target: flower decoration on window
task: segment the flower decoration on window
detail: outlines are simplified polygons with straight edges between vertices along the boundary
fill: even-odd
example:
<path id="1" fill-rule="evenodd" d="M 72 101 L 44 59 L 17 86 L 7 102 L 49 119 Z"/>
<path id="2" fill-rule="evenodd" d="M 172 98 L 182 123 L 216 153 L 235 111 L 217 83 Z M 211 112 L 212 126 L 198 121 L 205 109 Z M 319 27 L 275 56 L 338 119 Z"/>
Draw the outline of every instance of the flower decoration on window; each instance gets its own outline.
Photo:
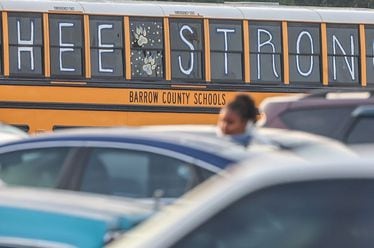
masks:
<path id="1" fill-rule="evenodd" d="M 146 29 L 140 26 L 138 26 L 135 31 L 134 33 L 135 41 L 138 45 L 138 46 L 142 47 L 144 45 L 148 43 L 147 34 Z"/>
<path id="2" fill-rule="evenodd" d="M 144 61 L 143 69 L 147 74 L 148 75 L 152 75 L 154 70 L 155 70 L 156 66 L 156 63 L 155 58 L 154 58 L 151 56 L 146 56 L 143 61 Z"/>

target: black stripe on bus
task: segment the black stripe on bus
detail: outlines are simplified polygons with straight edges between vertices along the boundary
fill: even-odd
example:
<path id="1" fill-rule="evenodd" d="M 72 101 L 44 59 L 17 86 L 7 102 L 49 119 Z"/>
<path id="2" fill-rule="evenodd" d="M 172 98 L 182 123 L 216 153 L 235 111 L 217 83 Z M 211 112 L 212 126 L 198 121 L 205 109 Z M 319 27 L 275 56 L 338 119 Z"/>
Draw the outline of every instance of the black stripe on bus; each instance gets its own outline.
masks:
<path id="1" fill-rule="evenodd" d="M 183 113 L 200 113 L 217 114 L 221 108 L 217 107 L 207 107 L 171 106 L 157 106 L 135 105 L 121 105 L 99 104 L 91 104 L 69 103 L 46 103 L 24 102 L 0 102 L 0 108 L 25 109 L 32 109 L 55 110 L 66 110 L 89 111 L 106 111 L 141 112 L 160 112 Z"/>
<path id="2" fill-rule="evenodd" d="M 172 82 L 166 81 L 148 82 L 115 80 L 111 81 L 92 80 L 55 80 L 53 84 L 51 84 L 51 80 L 27 80 L 13 79 L 9 78 L 5 79 L 0 79 L 1 85 L 37 86 L 58 87 L 96 88 L 110 88 L 131 89 L 135 90 L 139 89 L 156 90 L 180 90 L 203 91 L 210 90 L 208 91 L 229 92 L 237 92 L 237 91 L 258 93 L 265 92 L 294 93 L 306 92 L 310 90 L 321 89 L 321 83 L 292 83 L 289 85 L 285 85 L 281 83 L 258 83 L 254 81 L 250 84 L 229 82 L 216 82 L 206 83 L 186 82 L 174 81 Z M 344 89 L 340 82 L 339 89 L 348 90 L 352 84 L 347 84 L 348 89 Z M 178 87 L 179 84 L 183 87 Z"/>

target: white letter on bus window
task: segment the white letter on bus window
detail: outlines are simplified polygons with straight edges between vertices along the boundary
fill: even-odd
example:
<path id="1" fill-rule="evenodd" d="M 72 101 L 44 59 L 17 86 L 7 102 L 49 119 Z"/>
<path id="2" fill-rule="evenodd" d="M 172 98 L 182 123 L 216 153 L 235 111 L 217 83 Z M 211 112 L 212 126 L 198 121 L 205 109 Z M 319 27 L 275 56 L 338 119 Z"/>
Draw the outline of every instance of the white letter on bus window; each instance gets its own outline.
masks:
<path id="1" fill-rule="evenodd" d="M 62 53 L 66 52 L 70 52 L 74 51 L 74 48 L 61 48 L 64 47 L 74 47 L 74 44 L 72 43 L 63 43 L 62 40 L 62 28 L 67 27 L 73 27 L 74 25 L 74 23 L 59 23 L 59 43 L 60 49 L 59 53 L 60 71 L 75 71 L 75 69 L 73 68 L 67 68 L 63 67 L 62 57 Z"/>
<path id="2" fill-rule="evenodd" d="M 337 78 L 336 71 L 336 45 L 338 45 L 343 54 L 346 55 L 346 53 L 339 41 L 336 37 L 337 36 L 333 35 L 333 66 L 334 80 L 338 79 Z M 351 41 L 351 56 L 352 54 L 351 61 L 351 66 L 349 63 L 347 56 L 344 56 L 344 58 L 348 68 L 351 75 L 352 80 L 355 80 L 355 73 L 354 68 L 355 70 L 354 63 L 354 56 L 353 58 L 354 52 L 354 42 L 352 34 L 350 37 Z"/>
<path id="3" fill-rule="evenodd" d="M 312 37 L 310 33 L 306 31 L 302 31 L 299 35 L 297 39 L 297 44 L 296 42 L 297 48 L 296 46 L 297 51 L 296 60 L 297 69 L 299 73 L 300 74 L 305 77 L 309 76 L 311 73 L 313 69 L 313 57 L 314 56 L 310 55 L 310 67 L 308 71 L 306 72 L 302 72 L 300 66 L 299 62 L 300 44 L 301 39 L 303 35 L 307 35 L 309 39 L 311 47 L 311 54 L 315 53 L 314 52 L 313 41 Z"/>
<path id="4" fill-rule="evenodd" d="M 99 44 L 98 44 L 100 48 L 113 48 L 114 46 L 114 44 L 103 44 L 102 41 L 102 29 L 112 29 L 114 25 L 110 24 L 103 24 L 98 26 L 98 40 Z M 112 53 L 115 51 L 112 49 L 99 49 L 99 72 L 106 72 L 113 73 L 114 70 L 112 68 L 106 69 L 102 67 L 102 54 L 105 53 Z"/>
<path id="5" fill-rule="evenodd" d="M 186 70 L 182 67 L 181 56 L 178 56 L 179 66 L 180 69 L 182 73 L 183 73 L 186 75 L 190 75 L 193 69 L 194 63 L 194 53 L 192 52 L 190 54 L 190 67 Z M 179 33 L 182 40 L 190 49 L 191 51 L 194 51 L 195 50 L 193 44 L 188 41 L 183 35 L 183 31 L 187 29 L 187 30 L 193 34 L 193 30 L 187 25 L 183 25 Z"/>
<path id="6" fill-rule="evenodd" d="M 274 54 L 275 52 L 275 47 L 273 43 L 271 43 L 272 38 L 272 34 L 268 31 L 264 29 L 258 29 L 258 51 L 259 53 L 257 55 L 257 75 L 259 80 L 261 77 L 261 70 L 260 55 L 261 47 L 266 45 L 270 45 L 272 48 Z M 272 54 L 272 61 L 273 71 L 274 75 L 278 78 L 279 76 L 276 70 L 275 63 L 275 56 L 276 55 Z M 266 33 L 269 37 L 269 39 L 263 43 L 261 43 L 261 38 L 260 40 L 261 34 L 262 33 Z"/>
<path id="7" fill-rule="evenodd" d="M 33 47 L 31 46 L 20 46 L 22 47 L 18 47 L 18 61 L 17 66 L 18 64 L 18 70 L 21 70 L 21 52 L 26 52 L 30 53 L 30 57 L 31 61 L 30 60 L 31 70 L 34 70 L 34 64 Z M 21 40 L 20 21 L 17 21 L 17 28 L 18 44 L 21 45 L 33 45 L 34 35 L 34 22 L 32 21 L 30 22 L 31 26 L 30 35 L 30 40 Z"/>
<path id="8" fill-rule="evenodd" d="M 225 51 L 224 55 L 225 61 L 224 59 L 225 69 L 225 75 L 229 74 L 228 73 L 228 59 L 227 55 L 228 56 L 227 52 L 228 48 L 227 35 L 227 33 L 235 33 L 235 29 L 222 29 L 218 28 L 217 27 L 216 32 L 223 32 L 224 34 L 224 51 Z"/>

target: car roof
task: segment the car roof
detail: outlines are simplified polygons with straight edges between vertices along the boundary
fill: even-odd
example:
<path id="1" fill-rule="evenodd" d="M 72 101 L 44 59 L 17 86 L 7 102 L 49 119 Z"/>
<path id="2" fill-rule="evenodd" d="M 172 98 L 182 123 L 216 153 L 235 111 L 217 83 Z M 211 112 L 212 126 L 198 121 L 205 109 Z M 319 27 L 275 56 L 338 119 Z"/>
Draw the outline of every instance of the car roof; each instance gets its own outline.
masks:
<path id="1" fill-rule="evenodd" d="M 351 105 L 355 105 L 367 103 L 367 104 L 374 103 L 374 95 L 372 91 L 322 91 L 324 92 L 310 93 L 303 93 L 269 97 L 262 101 L 259 107 L 261 113 L 265 109 L 270 105 L 272 106 L 276 105 L 280 106 L 285 105 L 288 107 L 298 108 L 299 107 L 326 105 L 329 106 Z"/>
<path id="2" fill-rule="evenodd" d="M 292 150 L 302 156 L 309 159 L 320 159 L 314 155 L 322 152 L 326 155 L 324 158 L 331 157 L 338 155 L 354 157 L 358 155 L 345 145 L 339 141 L 323 136 L 301 131 L 262 127 L 256 127 L 253 133 L 254 139 L 250 146 L 248 146 L 247 150 L 256 152 L 268 152 L 278 150 Z M 196 134 L 202 137 L 217 137 L 217 127 L 214 125 L 157 125 L 155 126 L 146 126 L 142 129 L 154 130 L 171 133 L 175 132 L 179 132 L 192 134 Z"/>
<path id="3" fill-rule="evenodd" d="M 351 156 L 355 156 L 351 149 L 350 149 L 345 145 L 341 142 L 334 139 L 319 135 L 311 133 L 301 131 L 280 129 L 274 128 L 267 128 L 258 128 L 258 134 L 270 140 L 269 142 L 272 142 L 279 145 L 282 149 L 298 151 L 304 150 L 305 152 L 319 154 L 317 153 L 322 153 L 326 156 L 336 156 L 337 154 Z"/>
<path id="4" fill-rule="evenodd" d="M 88 146 L 97 142 L 120 143 L 127 143 L 150 146 L 179 153 L 196 158 L 205 162 L 211 163 L 221 168 L 229 164 L 245 158 L 249 156 L 243 147 L 223 140 L 218 140 L 218 138 L 208 137 L 201 138 L 201 136 L 195 134 L 179 133 L 172 132 L 168 133 L 155 130 L 149 130 L 145 131 L 138 127 L 108 127 L 104 128 L 75 128 L 35 135 L 35 136 L 16 141 L 6 144 L 0 146 L 0 151 L 3 152 L 7 150 L 38 142 L 46 142 L 51 144 L 60 145 L 62 141 L 73 146 Z"/>
<path id="5" fill-rule="evenodd" d="M 198 220 L 207 215 L 211 216 L 225 206 L 219 203 L 225 201 L 231 202 L 251 192 L 276 185 L 288 183 L 316 180 L 341 179 L 374 179 L 373 159 L 354 158 L 350 159 L 346 159 L 338 157 L 334 160 L 320 160 L 318 163 L 304 160 L 284 152 L 275 152 L 267 155 L 258 154 L 256 158 L 246 161 L 240 163 L 227 169 L 222 177 L 214 177 L 199 186 L 156 215 L 112 244 L 108 248 L 116 248 L 126 244 L 126 247 L 133 248 L 147 247 L 152 241 L 153 247 L 168 247 L 170 239 L 160 239 L 165 232 L 169 232 L 171 227 L 182 226 L 181 220 L 185 220 L 184 225 L 195 226 L 194 221 Z M 173 238 L 177 239 L 184 233 L 178 233 L 177 229 L 173 234 Z"/>

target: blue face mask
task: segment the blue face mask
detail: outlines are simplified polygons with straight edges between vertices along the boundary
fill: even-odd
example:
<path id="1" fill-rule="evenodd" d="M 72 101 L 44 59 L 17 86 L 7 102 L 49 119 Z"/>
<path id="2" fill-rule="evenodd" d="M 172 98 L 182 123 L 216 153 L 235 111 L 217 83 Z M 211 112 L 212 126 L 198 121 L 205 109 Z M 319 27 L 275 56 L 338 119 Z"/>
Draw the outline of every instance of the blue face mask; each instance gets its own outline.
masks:
<path id="1" fill-rule="evenodd" d="M 230 140 L 238 144 L 245 146 L 245 147 L 249 145 L 252 139 L 252 135 L 249 133 L 242 133 L 244 134 L 232 135 L 230 136 Z"/>

